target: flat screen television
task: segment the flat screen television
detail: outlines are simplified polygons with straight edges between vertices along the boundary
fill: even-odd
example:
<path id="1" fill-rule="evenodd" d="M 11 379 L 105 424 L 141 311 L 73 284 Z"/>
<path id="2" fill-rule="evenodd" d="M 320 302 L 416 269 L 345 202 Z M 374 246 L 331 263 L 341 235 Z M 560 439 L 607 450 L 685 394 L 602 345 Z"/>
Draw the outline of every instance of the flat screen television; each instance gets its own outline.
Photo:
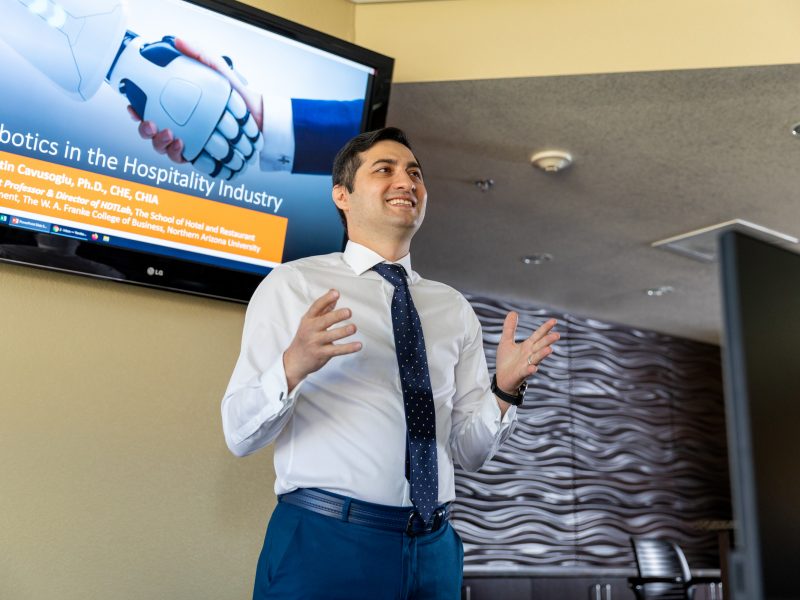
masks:
<path id="1" fill-rule="evenodd" d="M 798 598 L 797 571 L 800 554 L 800 451 L 797 440 L 800 432 L 800 254 L 736 232 L 722 234 L 720 241 L 721 281 L 724 315 L 724 336 L 723 343 L 727 423 L 734 517 L 734 546 L 730 562 L 730 589 L 724 595 L 735 600 L 785 600 Z"/>
<path id="2" fill-rule="evenodd" d="M 341 250 L 346 237 L 330 195 L 332 158 L 339 146 L 355 133 L 384 126 L 394 60 L 237 2 L 212 0 L 0 0 L 0 82 L 0 260 L 246 302 L 261 279 L 277 264 L 305 256 Z M 183 146 L 179 162 L 155 151 L 151 141 L 140 136 L 138 116 L 162 134 L 167 128 Z"/>

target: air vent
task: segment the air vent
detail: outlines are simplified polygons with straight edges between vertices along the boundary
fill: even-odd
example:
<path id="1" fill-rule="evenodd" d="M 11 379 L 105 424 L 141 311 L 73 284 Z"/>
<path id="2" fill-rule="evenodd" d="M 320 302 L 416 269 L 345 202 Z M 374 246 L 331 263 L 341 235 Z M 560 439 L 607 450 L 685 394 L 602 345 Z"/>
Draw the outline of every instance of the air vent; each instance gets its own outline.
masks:
<path id="1" fill-rule="evenodd" d="M 740 219 L 735 219 L 654 242 L 651 247 L 672 251 L 697 261 L 706 263 L 715 262 L 717 258 L 717 239 L 720 234 L 729 231 L 737 231 L 745 233 L 762 240 L 786 247 L 800 242 L 796 237 L 783 233 Z"/>

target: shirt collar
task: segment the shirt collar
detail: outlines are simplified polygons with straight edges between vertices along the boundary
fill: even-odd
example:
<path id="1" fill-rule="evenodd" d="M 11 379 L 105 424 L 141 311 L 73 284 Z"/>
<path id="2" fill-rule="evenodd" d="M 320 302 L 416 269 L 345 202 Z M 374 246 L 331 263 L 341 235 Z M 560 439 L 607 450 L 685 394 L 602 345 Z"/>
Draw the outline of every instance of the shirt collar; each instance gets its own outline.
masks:
<path id="1" fill-rule="evenodd" d="M 343 254 L 343 259 L 357 275 L 361 275 L 370 270 L 374 266 L 382 262 L 391 262 L 386 260 L 380 255 L 367 247 L 352 241 L 348 241 Z M 398 260 L 394 262 L 403 266 L 410 278 L 411 283 L 415 283 L 420 277 L 412 271 L 411 265 L 410 252 Z"/>

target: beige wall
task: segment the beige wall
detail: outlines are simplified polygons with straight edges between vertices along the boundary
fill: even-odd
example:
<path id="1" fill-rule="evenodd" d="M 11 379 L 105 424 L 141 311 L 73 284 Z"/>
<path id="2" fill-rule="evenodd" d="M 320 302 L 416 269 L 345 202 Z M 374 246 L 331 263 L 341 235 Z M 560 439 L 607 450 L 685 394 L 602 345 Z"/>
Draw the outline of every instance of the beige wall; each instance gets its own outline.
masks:
<path id="1" fill-rule="evenodd" d="M 692 68 L 794 63 L 800 61 L 800 47 L 796 27 L 800 20 L 800 2 L 790 0 L 447 0 L 434 2 L 413 2 L 361 5 L 356 10 L 355 42 L 396 58 L 395 80 L 399 82 L 450 80 Z"/>
<path id="2" fill-rule="evenodd" d="M 356 6 L 347 0 L 242 0 L 246 3 L 285 18 L 347 41 L 354 41 L 355 33 L 355 14 Z"/>
<path id="3" fill-rule="evenodd" d="M 13 600 L 45 599 L 245 598 L 265 518 L 273 505 L 271 451 L 240 461 L 228 453 L 219 429 L 219 401 L 236 356 L 243 306 L 9 265 L 0 264 L 2 418 L 0 428 L 0 596 Z"/>
<path id="4" fill-rule="evenodd" d="M 219 425 L 219 401 L 236 356 L 244 307 L 232 304 L 0 263 L 0 401 L 0 597 L 12 600 L 69 599 L 233 599 L 249 597 L 254 567 L 266 520 L 274 503 L 271 449 L 237 460 L 225 448 Z M 266 10 L 397 57 L 397 75 L 403 81 L 791 62 L 799 60 L 795 26 L 800 20 L 800 4 L 793 0 L 671 0 L 563 0 L 466 0 L 355 7 L 346 0 L 251 0 Z"/>

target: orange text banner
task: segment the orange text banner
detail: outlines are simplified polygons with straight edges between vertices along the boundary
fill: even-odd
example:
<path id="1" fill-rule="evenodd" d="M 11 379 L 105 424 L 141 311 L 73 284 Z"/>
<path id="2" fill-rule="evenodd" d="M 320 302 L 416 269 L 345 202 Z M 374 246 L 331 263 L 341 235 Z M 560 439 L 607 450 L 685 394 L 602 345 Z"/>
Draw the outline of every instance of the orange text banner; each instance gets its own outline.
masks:
<path id="1" fill-rule="evenodd" d="M 159 188 L 0 151 L 0 203 L 30 213 L 77 222 L 87 227 L 98 227 L 153 238 L 275 263 L 281 263 L 288 222 L 286 218 Z"/>

